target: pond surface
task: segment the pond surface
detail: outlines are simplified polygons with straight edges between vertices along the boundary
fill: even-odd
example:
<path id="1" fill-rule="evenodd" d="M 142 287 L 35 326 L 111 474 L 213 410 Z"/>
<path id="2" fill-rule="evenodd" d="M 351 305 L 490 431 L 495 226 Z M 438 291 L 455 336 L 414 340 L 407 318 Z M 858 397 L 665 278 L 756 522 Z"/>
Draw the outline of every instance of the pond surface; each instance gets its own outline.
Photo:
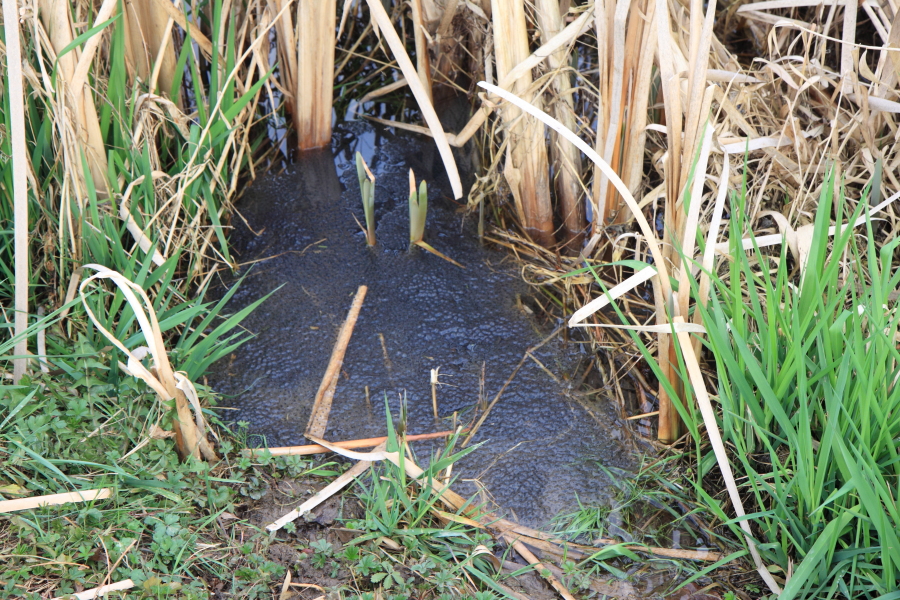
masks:
<path id="1" fill-rule="evenodd" d="M 397 420 L 405 398 L 409 434 L 451 429 L 453 413 L 463 425 L 475 418 L 479 403 L 491 402 L 529 348 L 543 340 L 558 324 L 539 324 L 528 308 L 536 291 L 520 281 L 519 268 L 508 254 L 483 248 L 475 235 L 475 223 L 451 197 L 450 189 L 431 140 L 351 122 L 337 127 L 335 149 L 305 156 L 281 175 L 263 177 L 243 194 L 232 240 L 241 263 L 255 261 L 231 304 L 233 310 L 277 289 L 245 323 L 257 335 L 220 364 L 210 381 L 235 411 L 226 411 L 229 421 L 247 421 L 255 445 L 283 446 L 309 443 L 303 436 L 314 398 L 355 291 L 364 283 L 369 289 L 345 357 L 325 437 L 332 441 L 386 435 L 385 401 Z M 630 451 L 619 442 L 612 409 L 594 406 L 590 415 L 572 388 L 590 359 L 579 344 L 555 338 L 526 360 L 473 440 L 484 444 L 454 467 L 454 490 L 465 495 L 480 492 L 506 515 L 532 527 L 546 525 L 558 512 L 585 504 L 606 504 L 616 491 L 600 464 L 613 473 L 630 467 Z M 408 250 L 408 168 L 428 181 L 429 207 L 425 238 L 433 247 L 465 266 L 465 270 L 419 249 Z M 354 151 L 360 150 L 376 175 L 377 247 L 369 248 L 354 218 L 364 222 L 354 161 Z M 439 367 L 438 408 L 441 420 L 434 422 L 429 372 Z M 413 445 L 423 463 L 438 443 L 418 442 Z"/>

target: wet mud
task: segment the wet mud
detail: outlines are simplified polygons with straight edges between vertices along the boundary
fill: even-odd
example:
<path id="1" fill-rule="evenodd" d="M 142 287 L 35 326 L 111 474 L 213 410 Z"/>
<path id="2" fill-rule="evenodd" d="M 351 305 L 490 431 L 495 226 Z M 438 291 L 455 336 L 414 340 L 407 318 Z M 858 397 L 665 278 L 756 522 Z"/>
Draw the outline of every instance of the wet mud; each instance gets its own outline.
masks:
<path id="1" fill-rule="evenodd" d="M 385 435 L 385 401 L 397 421 L 404 403 L 409 434 L 450 429 L 454 412 L 462 425 L 478 415 L 478 406 L 493 399 L 528 349 L 544 339 L 556 324 L 540 324 L 530 311 L 535 291 L 521 281 L 516 263 L 507 253 L 483 248 L 476 237 L 474 220 L 453 197 L 432 142 L 353 121 L 338 126 L 334 149 L 305 156 L 281 175 L 262 177 L 242 197 L 232 239 L 241 263 L 255 262 L 241 271 L 247 276 L 230 305 L 235 310 L 270 292 L 275 292 L 245 323 L 256 336 L 219 365 L 209 381 L 234 410 L 226 412 L 229 421 L 248 423 L 253 445 L 283 446 L 308 443 L 302 435 L 336 338 L 358 286 L 365 284 L 369 289 L 345 357 L 330 416 L 326 438 L 336 440 Z M 454 489 L 463 494 L 480 493 L 509 517 L 531 526 L 545 526 L 558 512 L 585 504 L 606 504 L 616 492 L 600 464 L 612 472 L 630 468 L 630 451 L 619 441 L 612 411 L 597 405 L 587 412 L 573 387 L 590 358 L 578 343 L 555 338 L 528 358 L 473 440 L 484 444 L 454 467 Z M 464 270 L 417 248 L 409 251 L 408 168 L 428 181 L 429 207 L 425 238 L 432 246 L 465 266 Z M 378 246 L 370 249 L 353 217 L 364 223 L 354 162 L 354 151 L 360 150 L 377 177 L 375 196 Z M 433 418 L 430 372 L 439 367 L 437 398 L 440 422 Z M 424 463 L 437 444 L 420 441 L 413 446 Z"/>

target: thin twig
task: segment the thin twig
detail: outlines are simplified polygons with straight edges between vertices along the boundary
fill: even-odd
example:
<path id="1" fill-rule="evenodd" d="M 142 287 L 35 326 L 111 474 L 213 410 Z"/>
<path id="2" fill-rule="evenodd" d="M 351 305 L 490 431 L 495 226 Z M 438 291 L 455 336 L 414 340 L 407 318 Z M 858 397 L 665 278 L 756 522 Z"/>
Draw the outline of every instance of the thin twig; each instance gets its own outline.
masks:
<path id="1" fill-rule="evenodd" d="M 497 403 L 505 390 L 515 377 L 518 372 L 528 358 L 530 354 L 543 346 L 561 331 L 564 325 L 560 325 L 548 336 L 538 344 L 528 349 L 505 383 L 498 392 L 486 409 L 461 445 L 462 449 L 466 447 L 477 432 L 486 419 L 490 412 Z"/>

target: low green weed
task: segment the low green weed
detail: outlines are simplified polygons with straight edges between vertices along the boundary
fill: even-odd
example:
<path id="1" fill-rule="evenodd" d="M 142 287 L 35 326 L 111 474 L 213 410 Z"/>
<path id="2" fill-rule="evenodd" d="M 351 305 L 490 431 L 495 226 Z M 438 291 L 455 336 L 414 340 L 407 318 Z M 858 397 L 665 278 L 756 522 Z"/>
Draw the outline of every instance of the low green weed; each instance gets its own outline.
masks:
<path id="1" fill-rule="evenodd" d="M 647 464 L 635 474 L 610 471 L 600 465 L 619 490 L 609 504 L 587 505 L 579 500 L 577 509 L 558 515 L 553 522 L 553 531 L 561 538 L 586 545 L 594 545 L 598 538 L 612 539 L 631 544 L 641 544 L 651 547 L 694 549 L 727 549 L 734 546 L 734 542 L 714 534 L 703 520 L 704 506 L 689 497 L 689 492 L 672 480 L 680 478 L 677 471 L 672 459 Z M 671 571 L 672 589 L 706 575 L 707 564 L 696 561 L 669 559 L 635 554 L 623 544 L 608 544 L 581 560 L 566 560 L 562 564 L 564 582 L 572 588 L 587 590 L 592 578 L 601 579 L 610 576 L 620 579 L 639 579 L 648 572 L 663 570 Z"/>
<path id="2" fill-rule="evenodd" d="M 360 483 L 358 497 L 363 509 L 363 517 L 346 522 L 346 527 L 360 533 L 345 549 L 345 556 L 357 580 L 365 582 L 386 597 L 410 597 L 431 591 L 441 597 L 493 597 L 491 584 L 499 576 L 488 557 L 493 545 L 491 536 L 478 529 L 464 523 L 464 519 L 440 518 L 439 496 L 428 491 L 426 483 L 434 479 L 447 467 L 476 448 L 472 447 L 454 454 L 448 449 L 434 456 L 418 482 L 410 480 L 403 469 L 387 461 L 375 467 L 369 483 Z M 388 412 L 389 434 L 388 450 L 399 449 L 398 438 L 394 432 Z M 448 443 L 448 448 L 453 448 L 455 436 Z"/>
<path id="3" fill-rule="evenodd" d="M 245 597 L 270 597 L 271 580 L 283 576 L 283 567 L 268 560 L 258 539 L 243 549 L 219 528 L 218 519 L 226 513 L 233 514 L 240 499 L 235 488 L 249 477 L 246 471 L 225 463 L 212 470 L 208 464 L 195 461 L 180 463 L 171 440 L 151 435 L 152 428 L 169 429 L 168 413 L 149 389 L 129 377 L 111 381 L 104 356 L 83 339 L 69 355 L 71 372 L 49 376 L 39 374 L 17 386 L 0 386 L 0 494 L 8 498 L 108 487 L 114 490 L 109 499 L 13 513 L 0 519 L 0 547 L 4 548 L 0 569 L 0 597 L 39 599 L 38 589 L 63 595 L 100 585 L 108 575 L 113 582 L 130 578 L 136 583 L 135 597 L 210 598 L 210 584 L 220 580 Z M 220 448 L 226 456 L 237 450 L 226 429 L 220 430 Z"/>

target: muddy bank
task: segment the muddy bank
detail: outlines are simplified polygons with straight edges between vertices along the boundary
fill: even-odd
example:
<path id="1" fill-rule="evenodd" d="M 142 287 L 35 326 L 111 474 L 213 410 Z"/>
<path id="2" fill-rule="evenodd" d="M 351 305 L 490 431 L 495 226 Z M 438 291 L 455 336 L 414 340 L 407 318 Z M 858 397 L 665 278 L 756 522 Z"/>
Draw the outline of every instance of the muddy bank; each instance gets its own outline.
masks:
<path id="1" fill-rule="evenodd" d="M 405 401 L 410 434 L 449 428 L 454 411 L 462 424 L 474 418 L 479 403 L 491 401 L 529 348 L 547 337 L 555 324 L 540 325 L 530 313 L 533 291 L 520 280 L 517 267 L 507 254 L 481 248 L 474 233 L 474 223 L 453 200 L 432 144 L 409 135 L 397 135 L 357 122 L 338 128 L 336 150 L 309 155 L 282 174 L 256 181 L 238 206 L 244 219 L 235 217 L 234 245 L 242 263 L 274 257 L 254 264 L 234 300 L 235 309 L 278 289 L 245 323 L 257 336 L 220 365 L 210 381 L 236 411 L 228 411 L 228 420 L 248 423 L 254 445 L 301 445 L 311 405 L 353 295 L 361 283 L 370 287 L 345 359 L 330 418 L 327 438 L 334 440 L 384 435 L 386 400 L 396 420 Z M 615 492 L 597 463 L 616 469 L 629 467 L 628 451 L 618 443 L 611 412 L 594 406 L 594 418 L 581 405 L 572 386 L 589 360 L 577 344 L 553 339 L 526 361 L 474 439 L 485 444 L 458 464 L 456 490 L 466 495 L 480 491 L 512 517 L 530 525 L 544 525 L 561 510 L 583 503 L 603 503 Z M 430 184 L 426 242 L 464 265 L 464 270 L 419 249 L 408 251 L 408 168 Z M 377 248 L 368 248 L 353 217 L 364 223 L 353 157 L 360 150 L 377 176 L 376 192 Z M 439 424 L 432 415 L 430 370 L 440 368 L 438 395 Z M 418 443 L 415 448 L 423 462 L 431 452 L 428 444 Z"/>

